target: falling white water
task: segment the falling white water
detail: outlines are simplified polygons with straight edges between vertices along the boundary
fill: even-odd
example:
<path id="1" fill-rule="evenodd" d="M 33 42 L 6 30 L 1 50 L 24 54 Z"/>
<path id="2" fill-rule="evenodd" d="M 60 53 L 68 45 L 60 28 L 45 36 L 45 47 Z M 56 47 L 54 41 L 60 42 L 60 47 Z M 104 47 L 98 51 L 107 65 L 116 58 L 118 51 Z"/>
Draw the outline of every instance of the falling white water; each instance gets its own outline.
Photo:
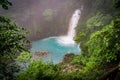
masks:
<path id="1" fill-rule="evenodd" d="M 76 10 L 75 11 L 72 16 L 70 20 L 68 32 L 66 36 L 61 36 L 58 40 L 59 43 L 62 43 L 67 45 L 72 44 L 74 44 L 75 43 L 73 37 L 74 39 L 75 34 L 76 36 L 75 27 L 77 27 L 78 22 L 80 18 L 81 11 L 78 9 Z"/>
<path id="2" fill-rule="evenodd" d="M 68 35 L 67 36 L 71 37 L 73 40 L 73 38 L 75 35 L 75 27 L 77 26 L 80 16 L 80 10 L 76 10 L 73 15 L 69 24 L 69 25 Z"/>

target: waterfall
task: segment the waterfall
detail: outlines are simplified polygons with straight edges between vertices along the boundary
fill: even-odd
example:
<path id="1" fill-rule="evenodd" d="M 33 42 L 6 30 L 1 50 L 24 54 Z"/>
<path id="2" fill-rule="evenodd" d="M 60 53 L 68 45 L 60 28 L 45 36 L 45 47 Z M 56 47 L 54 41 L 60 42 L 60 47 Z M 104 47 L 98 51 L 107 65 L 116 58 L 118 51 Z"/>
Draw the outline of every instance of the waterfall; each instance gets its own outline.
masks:
<path id="1" fill-rule="evenodd" d="M 74 44 L 75 43 L 73 37 L 74 39 L 75 33 L 76 35 L 75 28 L 76 27 L 77 27 L 78 22 L 80 18 L 81 11 L 78 9 L 76 10 L 75 11 L 72 16 L 69 23 L 69 27 L 68 32 L 66 36 L 61 36 L 58 40 L 59 43 L 62 43 L 67 45 L 72 44 Z"/>
<path id="2" fill-rule="evenodd" d="M 73 39 L 75 35 L 75 27 L 77 26 L 80 16 L 80 10 L 78 8 L 74 13 L 70 21 L 69 26 L 68 35 L 67 36 L 72 38 L 70 39 Z"/>
<path id="3" fill-rule="evenodd" d="M 69 26 L 67 34 L 63 36 L 56 36 L 43 39 L 39 41 L 32 42 L 32 50 L 31 48 L 32 53 L 35 53 L 40 51 L 41 53 L 41 51 L 46 52 L 46 51 L 49 52 L 49 55 L 41 58 L 40 59 L 48 63 L 49 61 L 51 62 L 52 60 L 54 64 L 60 63 L 66 53 L 71 53 L 78 54 L 80 53 L 80 49 L 79 44 L 75 43 L 74 39 L 73 39 L 75 35 L 75 28 L 77 25 L 80 18 L 81 11 L 79 9 L 75 10 L 75 11 L 72 16 L 69 23 Z"/>

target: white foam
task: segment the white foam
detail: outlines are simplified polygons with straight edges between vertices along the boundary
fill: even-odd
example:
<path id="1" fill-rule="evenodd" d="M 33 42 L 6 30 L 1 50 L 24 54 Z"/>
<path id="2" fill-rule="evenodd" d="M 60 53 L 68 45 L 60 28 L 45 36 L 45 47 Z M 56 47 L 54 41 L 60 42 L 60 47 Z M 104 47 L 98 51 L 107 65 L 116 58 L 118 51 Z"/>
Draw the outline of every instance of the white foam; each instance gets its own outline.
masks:
<path id="1" fill-rule="evenodd" d="M 68 36 L 62 36 L 58 38 L 58 42 L 63 44 L 66 45 L 70 45 L 75 43 L 74 40 L 70 39 L 72 38 Z"/>
<path id="2" fill-rule="evenodd" d="M 79 9 L 75 10 L 75 11 L 72 16 L 70 20 L 68 32 L 66 36 L 61 36 L 58 38 L 58 42 L 63 44 L 68 45 L 75 44 L 74 38 L 75 34 L 76 36 L 75 27 L 77 27 L 78 22 L 80 18 L 81 11 Z"/>

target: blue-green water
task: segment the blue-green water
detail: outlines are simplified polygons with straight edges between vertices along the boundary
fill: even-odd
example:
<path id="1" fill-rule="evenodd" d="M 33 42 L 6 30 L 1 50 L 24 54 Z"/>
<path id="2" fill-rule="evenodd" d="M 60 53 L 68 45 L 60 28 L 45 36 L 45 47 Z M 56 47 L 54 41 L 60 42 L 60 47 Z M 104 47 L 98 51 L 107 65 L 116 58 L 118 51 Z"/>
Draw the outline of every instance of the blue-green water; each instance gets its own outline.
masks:
<path id="1" fill-rule="evenodd" d="M 75 43 L 76 44 L 67 44 L 69 45 L 63 44 L 58 42 L 59 37 L 52 37 L 48 38 L 41 40 L 33 42 L 32 43 L 32 47 L 31 51 L 34 53 L 38 51 L 45 51 L 49 52 L 49 56 L 43 58 L 44 61 L 53 62 L 54 64 L 59 63 L 61 62 L 65 54 L 70 53 L 79 54 L 80 52 L 79 45 Z"/>
<path id="2" fill-rule="evenodd" d="M 39 52 L 45 51 L 46 53 L 46 50 L 49 54 L 48 56 L 44 57 L 41 58 L 45 61 L 49 61 L 55 63 L 53 64 L 59 63 L 61 62 L 65 54 L 70 53 L 79 54 L 80 52 L 79 45 L 75 43 L 73 39 L 75 35 L 75 28 L 77 25 L 80 17 L 81 11 L 78 9 L 76 9 L 72 16 L 70 20 L 68 33 L 67 34 L 66 36 L 50 37 L 45 39 L 33 42 L 32 43 L 32 47 L 31 51 L 34 53 L 37 52 L 41 51 Z"/>

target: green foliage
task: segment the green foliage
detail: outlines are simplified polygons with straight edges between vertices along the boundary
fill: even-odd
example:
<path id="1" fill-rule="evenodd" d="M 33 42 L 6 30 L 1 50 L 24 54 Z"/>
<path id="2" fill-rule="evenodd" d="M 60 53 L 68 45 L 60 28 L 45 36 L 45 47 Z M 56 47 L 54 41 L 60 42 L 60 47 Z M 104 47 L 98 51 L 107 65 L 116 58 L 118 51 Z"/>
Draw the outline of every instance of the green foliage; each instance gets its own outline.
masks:
<path id="1" fill-rule="evenodd" d="M 20 74 L 17 79 L 18 80 L 49 80 L 47 79 L 51 80 L 55 80 L 54 79 L 57 75 L 58 72 L 57 72 L 59 69 L 57 65 L 50 64 L 46 64 L 40 61 L 31 61 L 29 66 L 26 71 L 20 73 Z"/>
<path id="2" fill-rule="evenodd" d="M 73 63 L 77 63 L 78 64 L 83 65 L 83 72 L 87 73 L 95 69 L 102 67 L 102 64 L 104 67 L 104 65 L 112 62 L 116 63 L 116 62 L 118 63 L 120 59 L 120 53 L 119 55 L 120 49 L 120 34 L 119 36 L 120 30 L 120 19 L 118 19 L 120 18 L 116 19 L 110 23 L 110 24 L 106 26 L 101 30 L 94 33 L 92 33 L 91 37 L 90 35 L 90 39 L 86 44 L 86 45 L 88 48 L 88 54 L 85 55 L 83 54 L 77 57 L 73 60 Z"/>
<path id="3" fill-rule="evenodd" d="M 24 51 L 28 51 L 28 48 L 27 50 L 26 46 L 29 41 L 25 38 L 26 31 L 21 27 L 19 27 L 9 19 L 2 16 L 0 16 L 0 80 L 13 80 L 15 77 L 15 73 L 19 71 L 19 66 L 15 63 L 14 59 L 15 61 L 15 57 L 20 53 L 18 52 Z M 5 9 L 9 9 L 7 8 L 13 4 L 7 0 L 0 0 L 0 5 Z"/>
<path id="4" fill-rule="evenodd" d="M 76 41 L 82 44 L 79 46 L 85 46 L 80 48 L 82 48 L 82 53 L 74 59 L 72 63 L 75 64 L 79 65 L 80 69 L 83 69 L 80 71 L 74 71 L 70 73 L 64 72 L 64 68 L 60 67 L 61 65 L 60 66 L 52 64 L 46 64 L 40 61 L 30 61 L 30 60 L 31 56 L 28 52 L 24 52 L 26 51 L 25 46 L 28 42 L 25 38 L 25 34 L 26 34 L 25 30 L 23 28 L 17 27 L 17 25 L 13 23 L 8 19 L 3 17 L 0 17 L 0 50 L 1 48 L 0 55 L 0 79 L 4 80 L 8 80 L 13 79 L 13 73 L 17 71 L 12 71 L 16 69 L 16 67 L 12 65 L 14 64 L 10 64 L 9 60 L 11 61 L 10 57 L 16 57 L 16 53 L 22 52 L 20 56 L 17 57 L 18 61 L 25 63 L 30 62 L 30 63 L 27 69 L 19 74 L 17 77 L 17 80 L 94 80 L 104 72 L 104 68 L 102 71 L 100 68 L 107 64 L 112 64 L 116 62 L 118 63 L 120 60 L 120 18 L 115 19 L 111 23 L 112 18 L 111 13 L 114 15 L 114 11 L 112 12 L 108 12 L 112 10 L 110 3 L 113 1 L 107 0 L 101 0 L 103 1 L 97 0 L 93 0 L 92 3 L 92 7 L 95 7 L 90 14 L 97 13 L 93 16 L 90 15 L 90 16 L 86 18 L 82 24 L 84 25 L 81 30 L 75 38 Z M 48 20 L 53 18 L 53 11 L 49 9 L 44 12 L 43 11 L 43 16 Z M 3 8 L 8 9 L 8 6 L 11 5 L 9 2 L 5 2 L 8 0 L 1 0 L 0 3 L 3 7 Z M 120 0 L 114 0 L 116 8 L 120 8 L 119 7 Z M 107 5 L 108 7 L 109 9 L 106 11 L 105 9 Z M 105 6 L 103 6 L 103 3 L 105 3 Z M 71 61 L 71 57 L 70 59 L 69 63 Z M 104 13 L 109 13 L 110 14 L 106 14 Z M 98 13 L 94 12 L 97 11 Z M 109 7 L 108 4 L 110 5 Z"/>
<path id="5" fill-rule="evenodd" d="M 88 45 L 88 49 L 89 53 L 93 55 L 93 56 L 100 57 L 97 59 L 105 62 L 109 62 L 113 60 L 117 60 L 116 59 L 118 53 L 116 52 L 120 51 L 117 49 L 120 47 L 119 43 L 120 45 L 119 41 L 119 37 L 118 39 L 119 35 L 119 34 L 115 32 L 118 31 L 119 33 L 119 29 L 115 29 L 115 24 L 114 26 L 115 22 L 112 22 L 112 23 L 108 25 L 100 31 L 98 31 L 92 34 L 90 39 L 87 44 Z M 117 27 L 119 27 L 118 25 Z"/>
<path id="6" fill-rule="evenodd" d="M 22 72 L 17 76 L 17 80 L 85 80 L 89 78 L 87 77 L 86 76 L 86 75 L 82 73 L 79 72 L 81 71 L 74 71 L 70 73 L 68 73 L 64 72 L 64 68 L 60 67 L 60 65 L 48 64 L 46 64 L 40 61 L 31 61 L 29 66 L 26 71 Z M 92 80 L 91 78 L 90 80 Z"/>
<path id="7" fill-rule="evenodd" d="M 22 52 L 21 53 L 17 58 L 17 61 L 24 63 L 29 62 L 31 57 L 31 54 L 28 52 L 24 52 L 26 51 Z"/>
<path id="8" fill-rule="evenodd" d="M 79 71 L 72 71 L 71 73 L 67 73 L 63 71 L 63 68 L 57 65 L 51 64 L 46 64 L 40 61 L 32 61 L 26 71 L 22 72 L 17 76 L 17 80 L 93 80 L 103 72 L 101 71 L 102 72 L 96 71 L 92 71 L 89 73 L 83 73 Z"/>
<path id="9" fill-rule="evenodd" d="M 112 0 L 114 1 L 114 5 L 116 8 L 120 8 L 120 0 Z"/>
<path id="10" fill-rule="evenodd" d="M 97 14 L 92 17 L 88 19 L 86 23 L 88 28 L 93 27 L 97 27 L 106 26 L 104 25 L 109 24 L 112 18 L 112 16 L 108 15 L 110 14 L 105 15 L 99 12 Z"/>
<path id="11" fill-rule="evenodd" d="M 20 68 L 27 68 L 27 66 L 30 61 L 32 55 L 31 54 L 31 53 L 23 51 L 23 53 L 22 51 L 18 57 L 17 57 L 16 61 L 20 63 L 17 64 L 23 64 L 21 65 L 22 67 Z"/>
<path id="12" fill-rule="evenodd" d="M 98 0 L 94 0 L 94 1 L 90 3 L 94 3 L 91 6 L 93 7 L 91 11 L 87 12 L 89 13 L 88 15 L 84 15 L 84 20 L 81 21 L 79 25 L 79 32 L 75 38 L 75 40 L 79 43 L 80 43 L 81 50 L 81 54 L 75 58 L 74 59 L 72 62 L 72 63 L 81 67 L 82 67 L 82 80 L 84 80 L 86 76 L 86 80 L 95 80 L 98 75 L 100 76 L 103 72 L 107 70 L 104 66 L 108 66 L 112 64 L 114 67 L 114 64 L 119 63 L 120 59 L 120 40 L 119 36 L 120 38 L 120 19 L 118 15 L 117 17 L 116 14 L 119 15 L 119 11 L 114 9 L 113 5 L 111 5 L 112 1 L 106 0 L 101 0 L 103 1 Z M 115 6 L 118 6 L 117 8 L 119 9 L 119 0 L 114 0 L 115 2 Z M 80 33 L 85 33 L 83 34 L 87 35 L 82 38 Z M 85 4 L 88 6 L 89 6 L 89 4 Z M 116 19 L 113 17 L 116 16 Z M 88 7 L 85 9 L 89 9 Z M 115 19 L 116 20 L 113 20 L 113 18 Z M 106 9 L 107 6 L 107 11 Z M 93 75 L 90 75 L 91 74 Z M 87 77 L 88 76 L 90 77 Z"/>
<path id="13" fill-rule="evenodd" d="M 1 51 L 0 49 L 0 55 L 5 55 L 6 54 L 10 56 L 11 54 L 11 57 L 17 53 L 21 52 L 22 51 L 27 51 L 26 46 L 25 48 L 25 44 L 27 46 L 29 42 L 25 37 L 26 32 L 27 33 L 24 28 L 20 27 L 19 27 L 14 23 L 11 22 L 10 19 L 4 17 L 0 17 L 0 47 Z"/>
<path id="14" fill-rule="evenodd" d="M 17 26 L 16 24 L 11 22 L 10 19 L 0 16 L 0 79 L 3 80 L 12 80 L 14 78 L 14 74 L 16 71 L 17 73 L 19 69 L 18 65 L 14 62 L 15 57 L 22 51 L 28 51 L 28 48 L 27 50 L 26 46 L 28 42 L 28 41 L 25 37 L 26 31 L 22 28 Z"/>
<path id="15" fill-rule="evenodd" d="M 7 9 L 9 9 L 7 8 L 13 4 L 7 0 L 0 0 L 0 5 L 2 5 L 2 8 Z"/>
<path id="16" fill-rule="evenodd" d="M 119 11 L 114 9 L 112 5 L 111 4 L 112 1 L 106 0 L 101 0 L 103 1 L 98 0 L 94 0 L 92 3 L 93 7 L 91 11 L 92 12 L 88 12 L 89 14 L 84 16 L 85 20 L 84 21 L 82 20 L 79 25 L 80 25 L 80 27 L 78 35 L 77 35 L 75 40 L 79 43 L 82 43 L 80 44 L 81 50 L 81 55 L 77 56 L 72 62 L 72 63 L 81 67 L 83 73 L 81 74 L 82 79 L 80 80 L 95 80 L 96 78 L 97 77 L 103 74 L 106 70 L 108 70 L 108 66 L 110 65 L 114 66 L 114 64 L 119 63 L 120 59 L 120 37 L 119 39 L 120 35 L 120 19 L 118 15 L 117 17 L 116 14 L 119 15 Z M 115 5 L 119 10 L 119 0 L 114 0 L 115 2 L 114 6 Z M 85 37 L 81 39 L 81 37 L 79 33 L 81 33 L 81 32 L 86 34 L 86 36 Z M 115 15 L 117 19 L 113 20 L 114 17 Z M 107 7 L 107 11 L 106 9 L 105 7 Z M 107 66 L 107 69 L 106 68 L 105 66 Z M 88 3 L 87 6 L 89 5 Z M 111 22 L 112 19 L 113 21 Z M 97 12 L 99 13 L 96 13 Z"/>
<path id="17" fill-rule="evenodd" d="M 78 43 L 82 43 L 80 45 L 82 51 L 80 55 L 75 58 L 74 59 L 72 63 L 76 65 L 83 67 L 81 68 L 83 73 L 81 74 L 82 76 L 82 80 L 94 80 L 104 72 L 107 70 L 105 66 L 110 66 L 108 65 L 119 63 L 120 59 L 120 37 L 119 39 L 120 35 L 120 20 L 119 16 L 116 16 L 117 19 L 113 20 L 113 18 L 119 11 L 115 10 L 114 9 L 111 4 L 112 1 L 106 0 L 101 0 L 103 1 L 98 0 L 94 0 L 93 4 L 94 6 L 93 11 L 89 13 L 89 16 L 90 17 L 83 16 L 88 19 L 85 19 L 85 21 L 81 22 L 79 32 L 77 36 L 76 35 L 75 39 Z M 79 33 L 84 33 L 87 35 L 83 38 L 81 38 L 81 35 Z M 116 1 L 116 5 L 119 6 L 119 0 L 113 0 Z M 111 5 L 107 7 L 108 10 L 104 10 L 107 9 L 104 7 L 108 5 Z M 90 14 L 94 14 L 96 15 L 92 16 Z M 95 13 L 97 12 L 100 12 L 96 14 Z M 103 5 L 104 3 L 104 6 L 100 6 Z M 113 21 L 111 22 L 112 19 Z M 111 12 L 112 10 L 113 12 Z M 112 13 L 112 15 L 110 14 Z M 95 4 L 96 3 L 98 4 Z M 93 75 L 90 75 L 91 74 Z M 87 77 L 88 76 L 90 77 Z"/>
<path id="18" fill-rule="evenodd" d="M 84 32 L 80 32 L 77 36 L 74 37 L 76 38 L 74 38 L 77 43 L 82 42 L 84 39 L 86 35 Z"/>

